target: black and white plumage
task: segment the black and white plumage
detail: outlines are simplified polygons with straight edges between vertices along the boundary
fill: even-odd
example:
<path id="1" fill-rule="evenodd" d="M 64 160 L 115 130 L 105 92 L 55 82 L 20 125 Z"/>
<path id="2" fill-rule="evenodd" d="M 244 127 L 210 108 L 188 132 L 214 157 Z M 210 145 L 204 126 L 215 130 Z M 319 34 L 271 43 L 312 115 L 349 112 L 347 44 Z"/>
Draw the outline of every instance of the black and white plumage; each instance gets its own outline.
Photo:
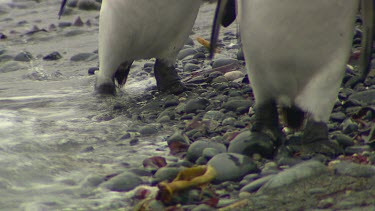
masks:
<path id="1" fill-rule="evenodd" d="M 274 147 L 284 141 L 280 128 L 278 116 L 277 105 L 283 108 L 286 114 L 287 122 L 296 127 L 302 125 L 306 112 L 308 118 L 302 138 L 302 143 L 307 151 L 312 151 L 332 155 L 337 154 L 339 147 L 328 139 L 328 129 L 327 124 L 341 84 L 345 71 L 346 64 L 350 55 L 354 28 L 354 23 L 359 4 L 358 0 L 318 0 L 314 1 L 302 0 L 238 0 L 237 3 L 239 27 L 248 74 L 255 98 L 255 112 L 256 120 L 251 132 L 271 135 Z M 219 7 L 224 7 L 227 2 L 234 2 L 234 0 L 219 0 Z M 218 21 L 222 22 L 223 16 L 218 15 Z M 214 31 L 213 36 L 218 33 Z"/>

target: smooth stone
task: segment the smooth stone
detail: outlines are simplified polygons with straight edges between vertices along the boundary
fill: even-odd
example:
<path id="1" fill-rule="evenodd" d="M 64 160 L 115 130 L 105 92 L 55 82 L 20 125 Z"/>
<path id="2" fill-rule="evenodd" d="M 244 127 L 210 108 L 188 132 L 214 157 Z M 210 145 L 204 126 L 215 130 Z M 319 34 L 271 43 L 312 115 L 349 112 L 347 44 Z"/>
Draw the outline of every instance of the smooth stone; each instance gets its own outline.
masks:
<path id="1" fill-rule="evenodd" d="M 93 53 L 79 53 L 75 55 L 70 58 L 71 61 L 76 61 L 74 62 L 83 61 L 90 61 L 94 60 L 98 58 L 98 55 Z"/>
<path id="2" fill-rule="evenodd" d="M 206 112 L 204 116 L 203 115 L 203 119 L 208 119 L 218 121 L 220 121 L 218 122 L 222 121 L 225 116 L 226 115 L 222 112 L 220 111 L 216 111 L 212 110 L 207 112 Z"/>
<path id="3" fill-rule="evenodd" d="M 212 67 L 213 69 L 216 68 L 231 64 L 236 63 L 238 63 L 238 60 L 229 58 L 220 58 L 218 59 L 217 59 L 213 62 Z"/>
<path id="4" fill-rule="evenodd" d="M 81 10 L 100 10 L 101 5 L 94 0 L 79 0 L 77 3 L 77 7 Z"/>
<path id="5" fill-rule="evenodd" d="M 368 151 L 370 151 L 373 149 L 368 145 L 365 145 L 361 146 L 349 146 L 345 148 L 345 153 L 348 154 L 353 154 L 357 153 L 357 154 Z"/>
<path id="6" fill-rule="evenodd" d="M 249 130 L 245 130 L 236 136 L 230 143 L 228 148 L 228 152 L 235 153 L 237 153 L 249 156 L 253 155 L 254 153 L 259 154 L 265 157 L 269 158 L 273 157 L 274 152 L 274 148 L 273 143 L 269 136 L 266 135 L 262 133 L 254 132 L 250 132 Z"/>
<path id="7" fill-rule="evenodd" d="M 196 49 L 192 48 L 184 48 L 186 49 L 182 49 L 177 56 L 177 59 L 180 60 L 181 60 L 189 56 L 196 54 L 198 51 Z"/>
<path id="8" fill-rule="evenodd" d="M 160 122 L 166 122 L 161 120 L 163 119 L 167 120 L 171 120 L 175 119 L 175 115 L 174 108 L 169 108 L 161 112 L 157 118 L 156 122 L 157 121 L 158 122 L 162 121 Z"/>
<path id="9" fill-rule="evenodd" d="M 100 185 L 112 191 L 122 192 L 129 191 L 142 184 L 143 183 L 142 179 L 133 173 L 127 172 L 125 172 L 111 178 L 107 181 Z"/>
<path id="10" fill-rule="evenodd" d="M 354 93 L 351 95 L 350 94 L 349 100 L 356 100 L 362 103 L 369 104 L 370 104 L 374 103 L 375 99 L 375 89 L 370 89 L 372 90 L 368 90 Z"/>
<path id="11" fill-rule="evenodd" d="M 60 53 L 56 51 L 54 52 L 53 52 L 43 57 L 43 60 L 51 61 L 61 59 L 62 57 Z"/>
<path id="12" fill-rule="evenodd" d="M 245 74 L 241 71 L 236 70 L 238 71 L 233 71 L 225 73 L 224 76 L 228 81 L 233 81 L 237 79 L 245 77 Z"/>
<path id="13" fill-rule="evenodd" d="M 224 119 L 222 123 L 222 125 L 227 125 L 234 126 L 237 120 L 235 120 L 237 119 L 233 117 L 229 117 L 225 119 Z"/>
<path id="14" fill-rule="evenodd" d="M 345 120 L 346 118 L 346 117 L 345 113 L 341 112 L 334 112 L 336 113 L 332 113 L 330 117 L 330 118 L 332 121 L 341 122 Z"/>
<path id="15" fill-rule="evenodd" d="M 164 108 L 168 108 L 170 107 L 179 105 L 180 102 L 177 96 L 174 95 L 171 95 L 167 96 L 164 100 Z"/>
<path id="16" fill-rule="evenodd" d="M 141 135 L 153 135 L 157 133 L 158 133 L 158 132 L 160 129 L 160 125 L 158 124 L 156 125 L 151 124 L 141 127 L 139 131 Z"/>
<path id="17" fill-rule="evenodd" d="M 227 102 L 226 102 L 222 105 L 222 109 L 223 108 L 230 111 L 237 111 L 238 108 L 243 107 L 247 109 L 248 110 L 251 106 L 254 103 L 250 100 L 231 100 Z"/>
<path id="18" fill-rule="evenodd" d="M 159 168 L 156 172 L 153 177 L 153 184 L 158 183 L 162 181 L 172 181 L 177 175 L 180 171 L 184 169 L 184 167 L 174 167 L 164 166 L 166 167 Z"/>
<path id="19" fill-rule="evenodd" d="M 20 62 L 12 61 L 10 61 L 0 66 L 0 73 L 3 73 L 16 71 L 26 68 L 28 68 L 22 64 L 18 63 Z"/>
<path id="20" fill-rule="evenodd" d="M 346 119 L 341 125 L 342 125 L 342 130 L 344 134 L 349 134 L 353 132 L 357 132 L 358 130 L 358 124 L 354 122 L 350 119 Z"/>
<path id="21" fill-rule="evenodd" d="M 248 192 L 250 193 L 255 192 L 266 183 L 272 179 L 275 175 L 271 174 L 258 179 L 249 183 L 240 189 L 240 192 Z"/>
<path id="22" fill-rule="evenodd" d="M 1 55 L 0 58 L 0 62 L 6 62 L 12 60 L 14 60 L 14 57 L 10 55 Z"/>
<path id="23" fill-rule="evenodd" d="M 58 27 L 63 28 L 72 26 L 72 23 L 68 22 L 60 22 L 58 25 Z"/>
<path id="24" fill-rule="evenodd" d="M 28 62 L 32 60 L 33 58 L 32 54 L 30 52 L 24 51 L 25 52 L 21 52 L 14 57 L 14 59 L 15 61 Z"/>
<path id="25" fill-rule="evenodd" d="M 294 183 L 298 181 L 299 181 L 310 178 L 314 176 L 319 176 L 319 175 L 328 173 L 328 169 L 325 165 L 318 161 L 313 160 L 309 160 L 298 164 L 277 174 L 259 189 L 258 193 L 265 193 L 270 190 L 283 187 Z"/>
<path id="26" fill-rule="evenodd" d="M 332 169 L 336 174 L 349 176 L 356 177 L 366 177 L 366 178 L 375 176 L 375 166 L 355 163 L 346 161 L 331 161 L 329 165 L 330 169 Z"/>
<path id="27" fill-rule="evenodd" d="M 166 139 L 167 144 L 169 145 L 173 143 L 174 142 L 179 142 L 183 144 L 189 145 L 190 143 L 190 141 L 188 137 L 180 131 L 176 131 L 175 133 Z"/>
<path id="28" fill-rule="evenodd" d="M 185 72 L 192 72 L 200 69 L 200 66 L 199 66 L 195 64 L 188 63 L 184 65 L 183 70 Z"/>
<path id="29" fill-rule="evenodd" d="M 351 146 L 353 146 L 355 143 L 353 139 L 349 136 L 344 134 L 337 134 L 333 136 L 334 141 L 335 140 L 344 148 Z"/>
<path id="30" fill-rule="evenodd" d="M 204 98 L 198 98 L 196 99 L 192 99 L 187 101 L 185 107 L 185 113 L 194 113 L 198 111 L 199 110 L 205 110 L 206 108 L 210 103 L 210 101 Z"/>
<path id="31" fill-rule="evenodd" d="M 216 170 L 217 174 L 214 180 L 215 183 L 219 183 L 227 181 L 237 180 L 241 180 L 243 176 L 247 174 L 257 172 L 259 171 L 256 165 L 250 157 L 239 154 L 233 153 L 221 153 L 213 157 L 207 164 L 210 165 Z"/>
<path id="32" fill-rule="evenodd" d="M 218 150 L 214 148 L 205 148 L 202 153 L 202 156 L 208 160 L 209 160 L 216 155 L 219 154 Z"/>
<path id="33" fill-rule="evenodd" d="M 208 205 L 204 204 L 201 204 L 197 206 L 190 210 L 193 211 L 215 211 L 216 209 Z"/>
<path id="34" fill-rule="evenodd" d="M 195 162 L 197 159 L 203 155 L 203 151 L 207 148 L 212 148 L 216 150 L 218 154 L 219 153 L 222 153 L 227 151 L 225 144 L 208 141 L 202 141 L 198 140 L 200 141 L 196 141 L 189 146 L 186 156 L 186 159 L 191 162 Z"/>
<path id="35" fill-rule="evenodd" d="M 106 180 L 105 179 L 103 176 L 95 175 L 90 175 L 86 177 L 82 183 L 81 187 L 97 187 Z"/>

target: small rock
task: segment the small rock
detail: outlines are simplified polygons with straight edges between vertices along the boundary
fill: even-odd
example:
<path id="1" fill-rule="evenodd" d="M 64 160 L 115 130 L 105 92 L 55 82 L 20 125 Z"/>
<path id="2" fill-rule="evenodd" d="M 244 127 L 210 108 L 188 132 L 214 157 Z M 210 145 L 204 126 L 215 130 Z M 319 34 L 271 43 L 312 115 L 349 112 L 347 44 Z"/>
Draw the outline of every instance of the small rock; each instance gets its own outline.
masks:
<path id="1" fill-rule="evenodd" d="M 214 148 L 205 148 L 202 153 L 202 155 L 205 159 L 209 160 L 216 155 L 222 152 L 218 152 L 218 150 Z"/>
<path id="2" fill-rule="evenodd" d="M 203 118 L 204 119 L 209 119 L 221 122 L 225 115 L 223 112 L 219 111 L 214 111 L 212 110 L 207 112 L 206 113 Z"/>
<path id="3" fill-rule="evenodd" d="M 80 27 L 84 25 L 84 24 L 80 16 L 79 16 L 74 20 L 73 25 L 73 26 L 77 26 Z"/>
<path id="4" fill-rule="evenodd" d="M 346 161 L 333 161 L 329 163 L 329 168 L 335 172 L 337 174 L 341 175 L 345 175 L 355 177 L 371 177 L 375 176 L 375 166 L 360 164 L 350 162 Z"/>
<path id="5" fill-rule="evenodd" d="M 159 168 L 154 175 L 153 182 L 154 184 L 158 183 L 162 181 L 167 181 L 165 180 L 171 181 L 175 178 L 180 171 L 184 169 L 184 167 L 172 167 L 164 166 L 166 167 Z"/>
<path id="6" fill-rule="evenodd" d="M 15 56 L 14 60 L 16 61 L 27 62 L 31 61 L 33 58 L 32 54 L 30 52 L 24 51 L 25 52 L 21 52 Z"/>
<path id="7" fill-rule="evenodd" d="M 120 192 L 129 191 L 142 184 L 143 182 L 141 178 L 134 174 L 129 172 L 125 172 L 111 178 L 107 181 L 103 183 L 102 182 L 102 186 L 112 191 L 116 191 Z"/>
<path id="8" fill-rule="evenodd" d="M 257 172 L 259 171 L 256 165 L 252 160 L 252 159 L 246 156 L 234 153 L 221 153 L 213 157 L 207 164 L 210 165 L 217 171 L 217 175 L 213 182 L 219 183 L 227 181 L 236 180 L 240 180 L 243 176 L 252 172 Z"/>
<path id="9" fill-rule="evenodd" d="M 228 72 L 224 74 L 224 76 L 227 80 L 232 81 L 245 77 L 245 74 L 241 71 L 230 71 L 232 72 Z"/>
<path id="10" fill-rule="evenodd" d="M 3 65 L 0 66 L 0 73 L 3 73 L 17 71 L 25 68 L 27 67 L 22 64 L 21 64 L 18 62 L 12 61 L 8 61 L 10 62 L 7 62 Z"/>
<path id="11" fill-rule="evenodd" d="M 77 7 L 81 10 L 100 10 L 100 6 L 101 6 L 100 4 L 93 0 L 79 0 L 77 4 Z"/>
<path id="12" fill-rule="evenodd" d="M 157 133 L 160 129 L 160 125 L 148 124 L 150 125 L 148 125 L 141 127 L 139 131 L 141 135 L 152 135 Z"/>
<path id="13" fill-rule="evenodd" d="M 194 162 L 200 157 L 203 155 L 203 151 L 207 148 L 210 148 L 215 149 L 217 153 L 221 153 L 226 152 L 227 149 L 226 148 L 224 144 L 207 141 L 195 141 L 194 143 L 189 146 L 186 156 L 186 159 L 190 161 L 190 162 Z"/>
<path id="14" fill-rule="evenodd" d="M 240 192 L 248 192 L 250 193 L 255 192 L 266 183 L 272 179 L 275 175 L 268 175 L 251 182 L 240 189 Z"/>
<path id="15" fill-rule="evenodd" d="M 362 103 L 367 104 L 373 104 L 375 100 L 375 89 L 370 89 L 372 90 L 368 90 L 354 93 L 351 95 L 350 94 L 349 100 L 356 100 Z"/>
<path id="16" fill-rule="evenodd" d="M 318 204 L 318 208 L 325 209 L 330 207 L 334 205 L 334 199 L 332 198 L 325 198 L 327 199 L 322 199 Z"/>
<path id="17" fill-rule="evenodd" d="M 337 141 L 342 147 L 343 145 L 343 148 L 345 148 L 349 146 L 353 146 L 355 144 L 353 139 L 349 136 L 344 134 L 337 134 L 333 136 L 333 139 Z"/>
<path id="18" fill-rule="evenodd" d="M 93 53 L 79 53 L 75 55 L 70 58 L 71 61 L 76 61 L 74 62 L 83 61 L 89 61 L 96 60 L 98 57 L 98 55 Z"/>
<path id="19" fill-rule="evenodd" d="M 304 179 L 307 179 L 311 177 L 316 176 L 327 173 L 328 169 L 325 165 L 318 161 L 310 160 L 311 161 L 306 161 L 298 164 L 288 169 L 286 169 L 273 177 L 264 185 L 259 189 L 258 193 L 265 193 L 271 189 L 280 188 Z"/>
<path id="20" fill-rule="evenodd" d="M 60 22 L 58 25 L 58 27 L 63 28 L 72 26 L 72 23 L 68 22 Z"/>
<path id="21" fill-rule="evenodd" d="M 200 69 L 200 66 L 199 66 L 195 64 L 188 63 L 184 65 L 183 70 L 185 72 L 192 72 Z"/>
<path id="22" fill-rule="evenodd" d="M 238 63 L 238 60 L 234 59 L 224 58 L 226 59 L 222 58 L 218 58 L 220 59 L 215 60 L 212 65 L 213 70 L 215 68 L 216 68 L 231 64 L 236 63 Z"/>
<path id="23" fill-rule="evenodd" d="M 88 75 L 95 75 L 95 72 L 99 70 L 99 68 L 97 67 L 92 67 L 88 69 Z"/>
<path id="24" fill-rule="evenodd" d="M 53 52 L 43 57 L 43 60 L 45 60 L 49 61 L 61 59 L 62 57 L 60 53 L 55 51 L 56 52 Z"/>
<path id="25" fill-rule="evenodd" d="M 190 210 L 193 211 L 215 211 L 216 209 L 208 205 L 204 204 L 201 204 L 197 206 Z"/>
<path id="26" fill-rule="evenodd" d="M 250 110 L 249 109 L 253 103 L 251 100 L 231 100 L 227 102 L 225 102 L 222 106 L 223 108 L 230 111 L 236 111 L 240 108 L 242 107 L 246 109 L 246 110 Z"/>
<path id="27" fill-rule="evenodd" d="M 197 53 L 197 52 L 198 51 L 193 48 L 184 48 L 186 49 L 182 49 L 179 53 L 177 57 L 178 60 L 182 60 L 187 57 L 193 55 Z"/>
<path id="28" fill-rule="evenodd" d="M 371 151 L 371 147 L 368 145 L 364 145 L 362 146 L 350 146 L 345 148 L 345 154 L 354 154 L 358 153 L 357 154 L 368 151 Z"/>
<path id="29" fill-rule="evenodd" d="M 346 118 L 346 117 L 345 113 L 341 112 L 335 112 L 333 113 L 332 113 L 330 117 L 332 121 L 339 122 L 341 122 L 345 120 Z"/>
<path id="30" fill-rule="evenodd" d="M 187 113 L 194 113 L 198 111 L 199 110 L 205 110 L 206 108 L 210 103 L 210 101 L 204 98 L 198 98 L 196 99 L 192 99 L 186 102 L 185 111 Z"/>

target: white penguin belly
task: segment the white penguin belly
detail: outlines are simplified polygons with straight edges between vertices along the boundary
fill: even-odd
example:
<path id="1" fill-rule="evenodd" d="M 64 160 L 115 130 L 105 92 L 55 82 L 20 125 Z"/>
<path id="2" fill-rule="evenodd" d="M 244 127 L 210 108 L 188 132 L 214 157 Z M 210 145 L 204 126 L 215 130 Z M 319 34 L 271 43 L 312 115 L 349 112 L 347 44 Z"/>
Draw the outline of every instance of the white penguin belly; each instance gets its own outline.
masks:
<path id="1" fill-rule="evenodd" d="M 146 59 L 156 57 L 165 59 L 171 62 L 174 62 L 176 55 L 185 42 L 190 33 L 201 4 L 201 0 L 156 0 L 152 1 L 148 0 L 103 0 L 102 7 L 100 12 L 99 41 L 99 47 L 100 67 L 98 79 L 99 84 L 111 81 L 116 69 L 122 62 L 131 61 L 138 59 Z"/>
<path id="2" fill-rule="evenodd" d="M 255 95 L 256 103 L 260 104 L 270 99 L 280 100 L 285 104 L 296 104 L 306 111 L 311 112 L 318 121 L 327 121 L 337 95 L 349 56 L 354 25 L 354 18 L 359 2 L 355 0 L 317 0 L 313 1 L 305 0 L 284 0 L 280 1 L 266 0 L 245 0 L 240 2 L 239 8 L 241 36 L 250 80 Z"/>

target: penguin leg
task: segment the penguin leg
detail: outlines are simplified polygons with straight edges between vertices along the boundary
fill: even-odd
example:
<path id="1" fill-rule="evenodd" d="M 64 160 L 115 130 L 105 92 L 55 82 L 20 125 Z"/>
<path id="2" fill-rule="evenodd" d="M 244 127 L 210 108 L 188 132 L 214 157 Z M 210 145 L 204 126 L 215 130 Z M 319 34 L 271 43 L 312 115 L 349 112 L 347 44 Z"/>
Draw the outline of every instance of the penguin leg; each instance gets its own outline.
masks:
<path id="1" fill-rule="evenodd" d="M 171 94 L 176 94 L 176 95 L 186 91 L 186 87 L 181 83 L 180 79 L 173 63 L 169 60 L 157 58 L 154 67 L 154 71 L 155 77 L 157 84 L 158 89 L 162 92 L 173 93 Z"/>

